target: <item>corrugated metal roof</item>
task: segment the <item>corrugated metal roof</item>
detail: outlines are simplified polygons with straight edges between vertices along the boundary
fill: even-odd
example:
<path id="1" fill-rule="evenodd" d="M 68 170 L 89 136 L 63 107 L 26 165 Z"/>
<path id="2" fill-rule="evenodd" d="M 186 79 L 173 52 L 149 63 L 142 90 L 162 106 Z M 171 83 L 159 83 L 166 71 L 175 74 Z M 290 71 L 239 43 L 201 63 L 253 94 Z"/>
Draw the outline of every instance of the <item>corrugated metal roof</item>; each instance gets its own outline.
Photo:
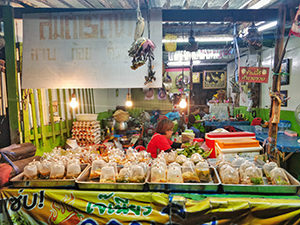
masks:
<path id="1" fill-rule="evenodd" d="M 172 9 L 238 9 L 242 7 L 247 8 L 255 4 L 260 1 L 268 2 L 263 8 L 265 8 L 279 1 L 280 0 L 214 0 L 140 0 L 140 5 L 142 9 L 147 7 L 146 3 L 148 1 L 149 7 L 153 8 Z M 26 6 L 37 8 L 45 8 L 49 7 L 54 8 L 97 8 L 101 9 L 105 8 L 114 9 L 133 9 L 137 8 L 138 0 L 13 0 L 11 2 L 20 3 L 24 6 L 28 5 Z M 18 7 L 15 3 L 12 7 Z"/>

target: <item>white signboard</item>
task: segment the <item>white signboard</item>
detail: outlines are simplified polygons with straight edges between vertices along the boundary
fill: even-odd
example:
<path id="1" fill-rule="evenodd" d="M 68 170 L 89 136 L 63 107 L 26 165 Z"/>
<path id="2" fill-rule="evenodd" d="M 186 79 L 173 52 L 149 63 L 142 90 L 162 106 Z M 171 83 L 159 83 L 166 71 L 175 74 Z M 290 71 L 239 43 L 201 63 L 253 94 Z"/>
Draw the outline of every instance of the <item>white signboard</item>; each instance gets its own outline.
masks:
<path id="1" fill-rule="evenodd" d="M 135 70 L 130 69 L 132 59 L 128 55 L 128 50 L 133 42 L 136 20 L 136 12 L 132 11 L 117 10 L 105 12 L 101 11 L 63 13 L 35 14 L 30 14 L 24 15 L 24 34 L 22 88 L 143 88 L 148 69 L 147 63 Z M 156 81 L 146 87 L 162 87 L 162 20 L 161 11 L 151 11 L 150 33 L 152 41 L 157 45 L 154 54 L 155 58 L 154 63 L 154 68 Z M 147 30 L 147 20 L 145 15 L 145 30 L 144 37 L 148 37 Z"/>

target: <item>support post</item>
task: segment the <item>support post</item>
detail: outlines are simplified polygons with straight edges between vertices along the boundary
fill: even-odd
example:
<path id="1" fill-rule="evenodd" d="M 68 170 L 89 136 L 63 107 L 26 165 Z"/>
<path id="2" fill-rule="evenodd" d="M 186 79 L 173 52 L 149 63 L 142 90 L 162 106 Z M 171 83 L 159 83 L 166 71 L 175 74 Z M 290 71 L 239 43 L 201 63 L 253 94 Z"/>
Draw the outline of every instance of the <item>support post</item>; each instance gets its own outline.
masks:
<path id="1" fill-rule="evenodd" d="M 280 120 L 281 100 L 280 102 L 279 95 L 281 86 L 280 81 L 280 73 L 279 75 L 282 60 L 285 51 L 283 47 L 284 41 L 285 22 L 286 14 L 286 8 L 282 3 L 279 9 L 279 15 L 277 32 L 276 37 L 277 37 L 275 49 L 274 63 L 274 67 L 273 71 L 274 73 L 273 78 L 271 98 L 270 120 L 269 121 L 269 143 L 267 147 L 267 152 L 269 156 L 273 156 L 273 161 L 276 157 L 277 159 L 275 150 L 276 148 L 278 128 L 278 124 Z"/>
<path id="2" fill-rule="evenodd" d="M 18 105 L 19 99 L 17 87 L 17 80 L 16 57 L 15 37 L 14 28 L 14 17 L 13 8 L 7 5 L 1 7 L 2 9 L 4 25 L 4 36 L 6 45 L 5 46 L 6 69 L 7 79 L 7 87 L 8 109 L 9 119 L 10 133 L 10 137 L 11 143 L 18 143 L 20 142 L 18 122 L 19 120 L 19 107 Z"/>

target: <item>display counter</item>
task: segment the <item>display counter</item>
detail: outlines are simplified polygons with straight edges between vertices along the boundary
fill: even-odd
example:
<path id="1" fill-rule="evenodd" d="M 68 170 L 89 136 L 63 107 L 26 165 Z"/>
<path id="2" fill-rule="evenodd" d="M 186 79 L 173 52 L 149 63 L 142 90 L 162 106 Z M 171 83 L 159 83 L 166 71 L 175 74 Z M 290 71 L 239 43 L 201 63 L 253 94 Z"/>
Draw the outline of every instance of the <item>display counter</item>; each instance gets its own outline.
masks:
<path id="1" fill-rule="evenodd" d="M 300 197 L 295 195 L 246 195 L 238 194 L 234 195 L 220 194 L 173 193 L 169 194 L 154 192 L 107 192 L 76 190 L 52 189 L 1 189 L 1 224 L 49 224 L 70 224 L 74 225 L 79 224 L 83 225 L 106 224 L 129 224 L 133 225 L 142 224 L 181 224 L 250 224 L 295 224 L 299 222 L 300 206 Z"/>

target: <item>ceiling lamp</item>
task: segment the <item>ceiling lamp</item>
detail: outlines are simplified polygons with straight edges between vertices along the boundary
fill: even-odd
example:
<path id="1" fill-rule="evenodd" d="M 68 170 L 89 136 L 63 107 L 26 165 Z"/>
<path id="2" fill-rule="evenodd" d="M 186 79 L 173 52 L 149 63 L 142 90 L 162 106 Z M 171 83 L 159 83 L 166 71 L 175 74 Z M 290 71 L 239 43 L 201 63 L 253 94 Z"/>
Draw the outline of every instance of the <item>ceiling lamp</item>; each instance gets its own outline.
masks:
<path id="1" fill-rule="evenodd" d="M 128 88 L 128 92 L 126 98 L 125 106 L 129 108 L 131 108 L 133 105 L 133 101 L 132 103 L 130 91 Z"/>
<path id="2" fill-rule="evenodd" d="M 73 93 L 71 97 L 71 99 L 70 103 L 69 103 L 71 108 L 74 109 L 78 107 L 79 106 L 79 102 L 77 101 L 75 93 Z"/>
<path id="3" fill-rule="evenodd" d="M 185 109 L 187 106 L 187 102 L 185 97 L 182 97 L 180 103 L 179 102 L 179 106 L 181 109 Z"/>

